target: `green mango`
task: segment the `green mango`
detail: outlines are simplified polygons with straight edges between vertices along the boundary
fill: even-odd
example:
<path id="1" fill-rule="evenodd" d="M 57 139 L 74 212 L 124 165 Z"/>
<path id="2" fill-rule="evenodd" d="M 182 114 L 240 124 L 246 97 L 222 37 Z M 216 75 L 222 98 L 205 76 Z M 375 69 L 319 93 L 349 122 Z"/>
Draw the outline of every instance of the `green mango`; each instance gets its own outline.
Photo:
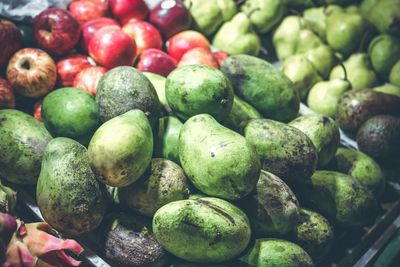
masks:
<path id="1" fill-rule="evenodd" d="M 383 77 L 388 77 L 392 68 L 400 58 L 400 38 L 395 37 L 387 34 L 383 34 L 374 38 L 370 44 L 368 49 L 368 53 L 370 60 L 372 66 L 377 73 Z"/>
<path id="2" fill-rule="evenodd" d="M 257 183 L 256 189 L 254 193 L 242 201 L 239 205 L 246 213 L 250 220 L 254 236 L 281 236 L 288 233 L 294 229 L 299 218 L 299 203 L 296 197 L 289 187 L 279 178 L 271 173 L 265 171 L 261 171 L 260 177 Z"/>
<path id="3" fill-rule="evenodd" d="M 281 0 L 247 0 L 239 9 L 249 17 L 251 22 L 255 27 L 256 31 L 261 34 L 269 32 L 276 24 L 280 22 L 284 15 L 286 11 L 283 4 Z"/>
<path id="4" fill-rule="evenodd" d="M 369 61 L 368 55 L 363 53 L 358 53 L 350 56 L 343 64 L 346 70 L 347 77 L 346 77 L 343 67 L 340 65 L 335 66 L 332 70 L 329 77 L 330 80 L 339 79 L 347 79 L 351 84 L 353 89 L 357 89 L 370 88 L 374 87 L 377 83 L 378 79 L 376 74 L 372 68 Z"/>
<path id="5" fill-rule="evenodd" d="M 311 62 L 307 59 L 305 55 L 297 54 L 298 55 L 293 55 L 285 59 L 281 67 L 281 71 L 294 83 L 295 87 L 299 94 L 301 100 L 306 99 L 309 91 L 313 85 L 322 80 L 317 70 Z"/>
<path id="6" fill-rule="evenodd" d="M 159 119 L 158 133 L 156 137 L 155 146 L 155 155 L 158 157 L 165 158 L 175 162 L 175 163 L 180 164 L 179 157 L 179 137 L 180 131 L 183 125 L 181 121 L 175 117 L 171 116 L 167 116 Z"/>
<path id="7" fill-rule="evenodd" d="M 330 252 L 334 241 L 334 230 L 332 226 L 327 219 L 320 214 L 311 210 L 302 208 L 300 212 L 299 220 L 294 231 L 294 242 L 301 246 L 314 260 L 316 263 L 324 259 L 326 255 Z"/>
<path id="8" fill-rule="evenodd" d="M 374 91 L 380 92 L 393 95 L 400 97 L 400 85 L 398 86 L 391 84 L 386 84 L 384 85 L 383 85 L 376 87 L 373 88 Z"/>
<path id="9" fill-rule="evenodd" d="M 170 108 L 166 99 L 165 90 L 166 78 L 160 75 L 154 73 L 148 72 L 143 72 L 143 73 L 150 81 L 154 87 L 155 89 L 161 105 L 163 106 L 164 110 L 167 114 L 172 114 L 172 109 Z"/>
<path id="10" fill-rule="evenodd" d="M 49 142 L 44 153 L 42 165 L 37 185 L 36 196 L 38 206 L 43 217 L 53 228 L 69 236 L 78 236 L 95 229 L 101 222 L 105 213 L 106 205 L 106 201 L 95 175 L 89 165 L 89 160 L 86 148 L 79 143 L 71 139 L 63 137 L 58 137 Z"/>
<path id="11" fill-rule="evenodd" d="M 357 133 L 356 138 L 358 146 L 361 151 L 374 158 L 383 160 L 387 159 L 396 158 L 400 157 L 400 118 L 395 116 L 387 115 L 378 115 L 369 119 L 362 125 Z"/>
<path id="12" fill-rule="evenodd" d="M 360 14 L 353 11 L 339 10 L 335 10 L 329 14 L 326 19 L 326 39 L 329 46 L 334 50 L 346 56 L 350 55 L 358 49 L 360 45 L 361 41 L 368 30 L 368 24 Z"/>
<path id="13" fill-rule="evenodd" d="M 184 0 L 184 4 L 188 9 L 193 19 L 194 27 L 197 30 L 207 35 L 212 35 L 221 25 L 223 23 L 230 20 L 237 12 L 235 1 L 231 0 L 210 0 L 206 1 L 198 0 Z"/>
<path id="14" fill-rule="evenodd" d="M 68 137 L 77 141 L 86 146 L 87 146 L 94 132 L 100 125 L 100 121 L 95 100 L 91 94 L 83 90 L 70 87 L 67 87 L 58 89 L 46 95 L 42 103 L 41 115 L 45 126 L 54 137 Z"/>
<path id="15" fill-rule="evenodd" d="M 342 173 L 331 171 L 316 171 L 311 178 L 311 183 L 310 187 L 304 187 L 301 193 L 302 197 L 316 206 L 321 213 L 331 219 L 335 220 L 337 223 L 345 227 L 359 227 L 367 225 L 374 221 L 377 210 L 377 203 L 371 192 L 354 178 L 348 175 Z"/>
<path id="16" fill-rule="evenodd" d="M 356 179 L 364 186 L 374 193 L 374 195 L 378 196 L 383 193 L 385 186 L 385 177 L 379 165 L 370 157 L 362 152 L 349 149 L 345 148 L 339 148 L 336 153 L 333 163 L 335 169 L 340 172 L 346 173 Z"/>
<path id="17" fill-rule="evenodd" d="M 389 76 L 389 80 L 391 84 L 395 85 L 400 87 L 400 59 L 392 68 Z"/>
<path id="18" fill-rule="evenodd" d="M 104 122 L 133 109 L 140 109 L 148 116 L 152 125 L 156 124 L 160 115 L 161 109 L 161 105 L 158 98 L 157 93 L 149 79 L 135 68 L 128 66 L 121 66 L 112 69 L 102 76 L 97 86 L 96 99 L 100 119 Z"/>
<path id="19" fill-rule="evenodd" d="M 112 119 L 100 126 L 93 136 L 89 144 L 88 153 L 90 165 L 100 181 L 108 185 L 115 187 L 123 187 L 131 184 L 140 178 L 149 165 L 152 157 L 153 147 L 153 136 L 151 127 L 149 121 L 143 111 L 136 109 L 127 112 Z"/>
<path id="20" fill-rule="evenodd" d="M 334 157 L 340 143 L 340 135 L 339 128 L 337 124 L 332 118 L 321 115 L 314 114 L 310 115 L 304 115 L 297 118 L 288 124 L 300 130 L 304 133 L 310 138 L 314 145 L 317 151 L 318 155 L 318 167 L 321 168 L 325 167 Z"/>
<path id="21" fill-rule="evenodd" d="M 299 99 L 298 94 L 294 87 L 294 84 L 283 73 L 276 69 L 273 65 L 266 61 L 252 56 L 244 55 L 237 55 L 225 59 L 221 65 L 221 70 L 229 79 L 237 95 L 256 108 L 263 116 L 277 120 L 286 121 L 293 119 L 297 114 L 299 110 Z"/>
<path id="22" fill-rule="evenodd" d="M 259 54 L 261 46 L 261 42 L 260 38 L 254 30 L 250 20 L 242 11 L 234 16 L 231 20 L 223 24 L 217 32 L 214 37 L 212 43 L 217 49 L 227 52 L 231 55 L 246 54 L 257 56 Z"/>
<path id="23" fill-rule="evenodd" d="M 227 77 L 219 70 L 206 65 L 188 65 L 178 68 L 171 72 L 167 78 L 166 85 L 166 99 L 171 108 L 178 118 L 185 120 L 195 115 L 205 113 L 210 114 L 220 121 L 224 120 L 228 116 L 233 104 L 233 89 Z"/>
<path id="24" fill-rule="evenodd" d="M 244 132 L 245 137 L 248 143 L 255 147 L 257 154 L 260 159 L 263 169 L 276 175 L 287 182 L 303 182 L 309 179 L 316 168 L 317 162 L 317 152 L 310 138 L 305 134 L 299 130 L 291 126 L 275 121 L 267 119 L 253 119 L 247 125 Z"/>
<path id="25" fill-rule="evenodd" d="M 10 182 L 20 184 L 36 184 L 40 171 L 41 164 L 46 145 L 53 138 L 46 129 L 43 124 L 31 116 L 21 111 L 10 109 L 0 110 L 0 178 Z"/>
<path id="26" fill-rule="evenodd" d="M 118 188 L 119 203 L 134 211 L 146 216 L 152 217 L 159 208 L 170 202 L 189 198 L 189 182 L 186 177 L 182 168 L 175 163 L 166 159 L 157 158 L 152 160 L 149 170 L 135 183 L 126 187 Z"/>
<path id="27" fill-rule="evenodd" d="M 330 72 L 336 63 L 338 61 L 334 52 L 330 47 L 326 45 L 323 45 L 316 48 L 309 50 L 304 53 L 305 56 L 308 60 L 314 67 L 317 71 L 321 78 L 326 79 L 329 75 Z"/>
<path id="28" fill-rule="evenodd" d="M 244 128 L 251 119 L 258 118 L 262 118 L 261 114 L 252 106 L 248 103 L 236 95 L 234 95 L 234 99 L 232 108 L 225 122 L 225 126 L 239 133 L 242 133 Z"/>
<path id="29" fill-rule="evenodd" d="M 378 92 L 368 89 L 362 89 L 360 90 L 351 90 L 345 93 L 341 98 L 338 103 L 336 118 L 340 128 L 349 134 L 355 135 L 364 122 L 365 122 L 370 118 L 376 115 L 384 114 L 388 114 L 397 116 L 400 115 L 400 98 L 396 96 Z"/>
<path id="30" fill-rule="evenodd" d="M 254 245 L 250 247 L 246 254 L 238 259 L 245 264 L 245 266 L 264 267 L 270 267 L 274 266 L 278 267 L 313 267 L 314 265 L 312 258 L 307 253 L 303 248 L 291 242 L 280 239 L 276 239 L 264 238 L 262 239 L 256 239 Z"/>
<path id="31" fill-rule="evenodd" d="M 327 116 L 331 117 L 335 117 L 338 103 L 342 95 L 347 91 L 351 89 L 351 85 L 348 81 L 339 79 L 334 80 L 318 82 L 311 89 L 308 95 L 307 101 L 307 105 L 312 109 L 318 113 Z"/>
<path id="32" fill-rule="evenodd" d="M 373 4 L 371 9 L 369 13 L 366 17 L 381 33 L 386 33 L 391 34 L 395 36 L 400 36 L 400 2 L 397 0 L 380 0 Z"/>
<path id="33" fill-rule="evenodd" d="M 249 194 L 254 188 L 259 177 L 260 169 L 260 163 L 254 148 L 249 144 L 243 136 L 221 125 L 211 116 L 207 114 L 201 114 L 193 117 L 186 121 L 181 130 L 179 140 L 179 151 L 181 164 L 185 172 L 196 188 L 207 195 L 230 199 L 230 200 L 239 199 Z"/>
<path id="34" fill-rule="evenodd" d="M 169 203 L 160 208 L 153 217 L 153 230 L 156 238 L 167 251 L 174 255 L 187 261 L 203 263 L 216 263 L 226 261 L 234 258 L 240 254 L 247 246 L 250 240 L 251 232 L 250 225 L 247 216 L 239 208 L 228 202 L 217 198 L 207 197 L 193 200 L 182 200 Z"/>
<path id="35" fill-rule="evenodd" d="M 151 230 L 151 223 L 148 219 L 135 214 L 111 213 L 105 219 L 101 229 L 102 238 L 103 238 L 101 246 L 103 254 L 108 261 L 110 261 L 111 266 L 150 267 L 165 267 L 168 257 L 166 252 L 158 242 Z"/>

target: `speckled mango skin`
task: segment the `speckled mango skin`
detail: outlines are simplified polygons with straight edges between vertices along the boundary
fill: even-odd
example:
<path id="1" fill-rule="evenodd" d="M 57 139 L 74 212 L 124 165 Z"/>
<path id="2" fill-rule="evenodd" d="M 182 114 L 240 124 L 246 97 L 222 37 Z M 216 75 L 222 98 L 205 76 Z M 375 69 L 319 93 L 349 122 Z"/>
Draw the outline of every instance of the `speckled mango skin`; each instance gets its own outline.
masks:
<path id="1" fill-rule="evenodd" d="M 345 148 L 339 148 L 336 153 L 334 160 L 334 165 L 336 170 L 343 173 L 346 173 L 359 181 L 362 185 L 366 187 L 370 190 L 377 196 L 383 193 L 385 186 L 385 176 L 377 162 L 367 155 L 361 152 Z"/>
<path id="2" fill-rule="evenodd" d="M 265 239 L 257 239 L 254 245 L 247 253 L 247 254 L 240 258 L 240 262 L 241 261 L 247 264 L 247 266 L 264 267 L 313 267 L 314 265 L 313 261 L 309 255 L 299 246 L 291 242 L 285 240 L 264 238 Z"/>
<path id="3" fill-rule="evenodd" d="M 173 162 L 166 159 L 157 158 L 152 160 L 150 168 L 145 173 L 138 182 L 126 187 L 119 188 L 118 190 L 120 203 L 127 206 L 132 210 L 147 216 L 152 217 L 157 210 L 167 203 L 188 198 L 190 192 L 189 189 L 190 187 L 189 182 L 180 166 Z"/>
<path id="4" fill-rule="evenodd" d="M 301 131 L 293 127 L 280 122 L 267 119 L 254 119 L 249 122 L 244 131 L 245 137 L 248 142 L 256 148 L 257 155 L 260 159 L 263 169 L 276 175 L 286 182 L 302 182 L 309 179 L 315 170 L 317 163 L 317 152 L 311 140 Z"/>
<path id="5" fill-rule="evenodd" d="M 246 140 L 243 136 L 221 125 L 211 116 L 207 114 L 201 114 L 193 117 L 186 121 L 181 130 L 179 140 L 179 151 L 181 164 L 185 172 L 196 188 L 208 195 L 232 200 L 241 198 L 247 195 L 254 189 L 260 174 L 260 163 L 254 148 Z"/>
<path id="6" fill-rule="evenodd" d="M 229 81 L 221 71 L 206 65 L 188 65 L 176 69 L 168 75 L 166 83 L 166 98 L 169 105 L 176 116 L 182 120 L 186 120 L 192 116 L 205 113 L 210 114 L 219 121 L 223 120 L 228 116 L 233 104 L 233 90 Z"/>
<path id="7" fill-rule="evenodd" d="M 340 135 L 339 128 L 337 124 L 332 118 L 321 115 L 313 114 L 311 115 L 307 115 L 301 116 L 290 122 L 289 125 L 294 127 L 298 129 L 304 133 L 310 138 L 314 145 L 317 151 L 318 155 L 318 167 L 321 168 L 325 167 L 332 159 L 335 155 L 340 143 Z"/>
<path id="8" fill-rule="evenodd" d="M 190 200 L 183 200 L 172 202 L 164 206 L 157 211 L 153 218 L 153 230 L 157 239 L 166 250 L 178 257 L 191 262 L 212 263 L 217 263 L 232 259 L 241 253 L 247 246 L 250 240 L 251 230 L 247 216 L 238 208 L 228 202 L 217 198 L 207 197 L 205 198 Z"/>
<path id="9" fill-rule="evenodd" d="M 79 236 L 96 228 L 101 222 L 105 212 L 106 206 L 106 201 L 99 184 L 95 176 L 90 167 L 86 148 L 77 142 L 71 139 L 62 137 L 58 137 L 50 141 L 47 145 L 43 159 L 40 175 L 38 180 L 36 197 L 39 208 L 45 220 L 55 229 L 69 236 Z"/>
<path id="10" fill-rule="evenodd" d="M 148 116 L 152 125 L 155 125 L 162 109 L 156 90 L 148 78 L 143 74 L 134 68 L 127 66 L 121 66 L 109 70 L 100 80 L 97 87 L 96 98 L 100 119 L 104 122 L 133 109 L 140 109 Z"/>
<path id="11" fill-rule="evenodd" d="M 299 97 L 293 83 L 282 72 L 278 70 L 271 64 L 264 60 L 248 55 L 237 55 L 225 59 L 221 65 L 221 70 L 229 79 L 233 87 L 236 94 L 253 106 L 265 117 L 280 121 L 288 121 L 294 119 L 299 110 Z"/>
<path id="12" fill-rule="evenodd" d="M 23 112 L 12 109 L 5 109 L 0 111 L 0 178 L 14 183 L 23 184 L 36 184 L 40 171 L 42 159 L 47 143 L 53 138 L 43 124 L 31 116 Z"/>
<path id="13" fill-rule="evenodd" d="M 307 209 L 302 208 L 300 211 L 300 215 L 299 220 L 294 232 L 294 242 L 298 244 L 317 262 L 323 259 L 330 250 L 333 244 L 334 238 L 334 229 L 325 217 L 318 213 Z"/>
<path id="14" fill-rule="evenodd" d="M 243 100 L 239 97 L 235 95 L 232 108 L 224 124 L 225 125 L 229 128 L 239 133 L 242 133 L 244 128 L 251 119 L 260 118 L 262 118 L 261 114 L 252 106 L 250 104 Z"/>
<path id="15" fill-rule="evenodd" d="M 85 145 L 89 143 L 90 139 L 100 123 L 95 100 L 93 96 L 85 91 L 70 87 L 58 89 L 48 94 L 43 100 L 41 112 L 44 124 L 54 137 L 69 137 Z"/>
<path id="16" fill-rule="evenodd" d="M 289 187 L 278 177 L 265 171 L 261 171 L 260 177 L 257 183 L 255 193 L 244 199 L 240 205 L 249 217 L 253 231 L 256 236 L 280 236 L 289 232 L 295 228 L 299 215 L 299 203 L 296 197 Z"/>
<path id="17" fill-rule="evenodd" d="M 110 186 L 117 187 L 127 186 L 138 180 L 145 171 L 149 165 L 152 157 L 153 149 L 153 136 L 151 127 L 149 121 L 143 111 L 135 109 L 118 116 L 106 122 L 97 129 L 92 138 L 89 144 L 88 151 L 90 165 L 99 180 L 104 183 Z"/>
<path id="18" fill-rule="evenodd" d="M 375 199 L 370 191 L 359 183 L 357 180 L 350 176 L 342 173 L 331 171 L 316 171 L 311 178 L 311 190 L 305 192 L 304 197 L 310 201 L 320 210 L 322 214 L 335 221 L 345 227 L 359 227 L 370 224 L 375 219 L 375 215 L 377 211 L 377 204 Z"/>

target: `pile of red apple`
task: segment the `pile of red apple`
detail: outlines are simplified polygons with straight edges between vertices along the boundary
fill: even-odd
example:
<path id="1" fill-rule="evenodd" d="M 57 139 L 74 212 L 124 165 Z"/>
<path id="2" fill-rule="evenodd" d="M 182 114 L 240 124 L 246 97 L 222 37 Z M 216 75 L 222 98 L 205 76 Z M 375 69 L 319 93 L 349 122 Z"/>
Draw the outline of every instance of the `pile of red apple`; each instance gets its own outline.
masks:
<path id="1" fill-rule="evenodd" d="M 0 108 L 15 108 L 15 92 L 22 96 L 32 98 L 38 98 L 35 108 L 35 117 L 40 120 L 40 99 L 55 88 L 70 86 L 85 90 L 95 95 L 97 82 L 107 70 L 121 65 L 134 66 L 140 70 L 166 76 L 176 67 L 191 64 L 206 64 L 218 69 L 220 62 L 229 55 L 221 51 L 213 53 L 206 37 L 198 32 L 190 30 L 191 20 L 189 12 L 184 5 L 181 0 L 164 0 L 158 3 L 151 11 L 143 0 L 74 0 L 69 5 L 67 10 L 52 8 L 43 11 L 34 18 L 32 25 L 34 47 L 24 47 L 20 31 L 14 23 L 0 18 L 0 42 L 1 46 L 0 61 Z"/>

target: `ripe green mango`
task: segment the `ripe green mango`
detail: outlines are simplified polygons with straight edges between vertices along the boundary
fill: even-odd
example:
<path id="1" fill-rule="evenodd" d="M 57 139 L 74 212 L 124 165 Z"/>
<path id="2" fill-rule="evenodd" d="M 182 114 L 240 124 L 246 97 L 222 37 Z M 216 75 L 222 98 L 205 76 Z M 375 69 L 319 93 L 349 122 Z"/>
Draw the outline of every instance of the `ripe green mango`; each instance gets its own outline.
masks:
<path id="1" fill-rule="evenodd" d="M 265 117 L 282 121 L 287 121 L 293 119 L 297 114 L 299 110 L 299 98 L 298 94 L 289 78 L 271 64 L 264 60 L 248 55 L 237 55 L 225 59 L 221 65 L 221 70 L 229 79 L 237 95 L 253 106 Z"/>
<path id="2" fill-rule="evenodd" d="M 79 143 L 71 139 L 63 137 L 59 137 L 50 141 L 47 145 L 43 159 L 42 166 L 37 185 L 36 197 L 39 209 L 45 220 L 55 229 L 69 236 L 78 236 L 95 229 L 101 222 L 105 213 L 106 205 L 106 201 L 99 184 L 94 174 L 89 165 L 89 161 L 86 148 Z"/>
<path id="3" fill-rule="evenodd" d="M 334 230 L 332 226 L 327 219 L 320 214 L 316 212 L 307 209 L 301 208 L 300 213 L 299 220 L 296 226 L 294 233 L 294 242 L 301 246 L 314 260 L 316 262 L 322 261 L 330 251 L 332 247 L 334 240 Z"/>
<path id="4" fill-rule="evenodd" d="M 321 213 L 331 219 L 335 220 L 337 223 L 345 227 L 360 227 L 368 224 L 374 221 L 377 210 L 377 204 L 375 199 L 370 191 L 351 176 L 342 173 L 331 171 L 316 171 L 311 178 L 311 185 L 305 189 L 300 193 L 307 201 L 309 201 L 319 209 Z"/>
<path id="5" fill-rule="evenodd" d="M 153 217 L 153 230 L 157 240 L 168 251 L 174 255 L 187 261 L 205 263 L 215 263 L 229 260 L 239 255 L 247 246 L 249 242 L 251 233 L 250 225 L 247 216 L 239 208 L 228 202 L 217 198 L 208 197 L 192 200 L 182 200 L 169 203 L 160 208 Z"/>
<path id="6" fill-rule="evenodd" d="M 261 171 L 260 177 L 257 183 L 255 192 L 241 201 L 239 205 L 248 216 L 250 220 L 254 236 L 281 236 L 288 233 L 294 229 L 299 218 L 299 203 L 296 197 L 289 187 L 279 178 L 271 173 L 265 171 Z"/>
<path id="7" fill-rule="evenodd" d="M 180 164 L 179 157 L 179 137 L 180 131 L 183 125 L 181 121 L 177 118 L 172 116 L 168 116 L 159 119 L 158 131 L 155 142 L 155 155 L 158 157 L 165 158 L 175 162 L 175 163 Z"/>
<path id="8" fill-rule="evenodd" d="M 94 134 L 89 144 L 88 153 L 91 167 L 99 180 L 108 185 L 115 187 L 120 187 L 129 185 L 136 181 L 142 175 L 149 165 L 152 157 L 153 149 L 153 136 L 151 127 L 148 119 L 142 110 L 135 109 L 118 116 L 104 123 Z"/>
<path id="9" fill-rule="evenodd" d="M 181 119 L 186 120 L 192 116 L 199 114 L 206 113 L 211 115 L 220 121 L 225 119 L 228 115 L 232 107 L 233 101 L 233 90 L 229 81 L 221 71 L 206 65 L 187 65 L 174 70 L 167 78 L 166 85 L 166 95 L 167 101 L 174 113 Z"/>
<path id="10" fill-rule="evenodd" d="M 346 173 L 356 179 L 364 186 L 373 192 L 377 196 L 384 192 L 385 185 L 385 177 L 379 165 L 370 157 L 362 152 L 349 149 L 345 148 L 339 148 L 336 153 L 333 163 L 334 165 L 334 169 L 342 173 Z"/>
<path id="11" fill-rule="evenodd" d="M 86 146 L 89 142 L 94 132 L 100 124 L 100 121 L 95 100 L 92 95 L 82 90 L 70 87 L 65 87 L 54 91 L 45 96 L 42 105 L 41 113 L 44 124 L 51 134 L 55 137 L 68 137 L 77 141 Z"/>
<path id="12" fill-rule="evenodd" d="M 297 118 L 288 124 L 300 130 L 304 133 L 310 138 L 314 145 L 318 154 L 318 167 L 321 168 L 325 167 L 333 158 L 339 146 L 340 142 L 340 135 L 339 128 L 337 124 L 332 118 L 321 115 L 314 114 L 310 115 L 304 115 Z"/>
<path id="13" fill-rule="evenodd" d="M 175 163 L 166 159 L 156 158 L 151 161 L 151 165 L 138 182 L 126 187 L 118 188 L 119 203 L 130 208 L 132 210 L 146 216 L 152 217 L 157 210 L 167 203 L 188 198 L 190 192 L 189 190 L 190 186 L 182 168 Z"/>
<path id="14" fill-rule="evenodd" d="M 368 53 L 371 64 L 374 69 L 380 76 L 384 78 L 388 77 L 392 68 L 400 58 L 400 38 L 386 34 L 382 34 L 374 38 L 370 44 L 368 49 Z"/>
<path id="15" fill-rule="evenodd" d="M 201 114 L 193 117 L 186 121 L 181 130 L 179 141 L 179 151 L 181 164 L 185 172 L 196 188 L 208 195 L 224 198 L 232 200 L 241 198 L 249 194 L 254 188 L 259 177 L 260 169 L 260 163 L 254 149 L 246 140 L 243 136 L 221 125 L 211 116 L 207 114 Z"/>
<path id="16" fill-rule="evenodd" d="M 254 245 L 250 248 L 246 254 L 238 260 L 246 264 L 245 266 L 270 267 L 270 266 L 283 267 L 313 267 L 314 264 L 312 259 L 303 248 L 291 242 L 280 239 L 276 239 L 265 238 L 261 239 L 256 239 Z"/>
<path id="17" fill-rule="evenodd" d="M 21 184 L 36 184 L 40 171 L 41 164 L 46 145 L 53 138 L 46 129 L 43 124 L 31 116 L 23 112 L 12 109 L 5 109 L 0 111 L 0 177 L 10 182 Z"/>
<path id="18" fill-rule="evenodd" d="M 309 179 L 315 170 L 317 163 L 317 151 L 309 137 L 299 130 L 291 126 L 275 121 L 267 119 L 254 119 L 249 122 L 244 131 L 247 142 L 254 146 L 262 165 L 262 169 L 272 173 L 276 175 L 287 182 L 303 182 Z"/>

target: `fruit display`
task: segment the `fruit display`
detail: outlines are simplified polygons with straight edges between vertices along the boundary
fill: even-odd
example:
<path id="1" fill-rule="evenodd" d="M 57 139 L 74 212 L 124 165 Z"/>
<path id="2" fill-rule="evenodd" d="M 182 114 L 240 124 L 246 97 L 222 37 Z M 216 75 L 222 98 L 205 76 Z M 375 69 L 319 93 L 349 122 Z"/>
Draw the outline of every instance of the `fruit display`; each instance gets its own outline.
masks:
<path id="1" fill-rule="evenodd" d="M 400 149 L 400 7 L 397 0 L 316 0 L 310 1 L 280 0 L 72 0 L 64 7 L 48 7 L 35 14 L 30 24 L 11 19 L 0 19 L 0 218 L 0 260 L 4 267 L 25 266 L 78 266 L 88 260 L 92 266 L 233 266 L 244 267 L 351 266 L 400 213 L 399 169 Z M 33 219 L 29 210 L 43 222 Z"/>

